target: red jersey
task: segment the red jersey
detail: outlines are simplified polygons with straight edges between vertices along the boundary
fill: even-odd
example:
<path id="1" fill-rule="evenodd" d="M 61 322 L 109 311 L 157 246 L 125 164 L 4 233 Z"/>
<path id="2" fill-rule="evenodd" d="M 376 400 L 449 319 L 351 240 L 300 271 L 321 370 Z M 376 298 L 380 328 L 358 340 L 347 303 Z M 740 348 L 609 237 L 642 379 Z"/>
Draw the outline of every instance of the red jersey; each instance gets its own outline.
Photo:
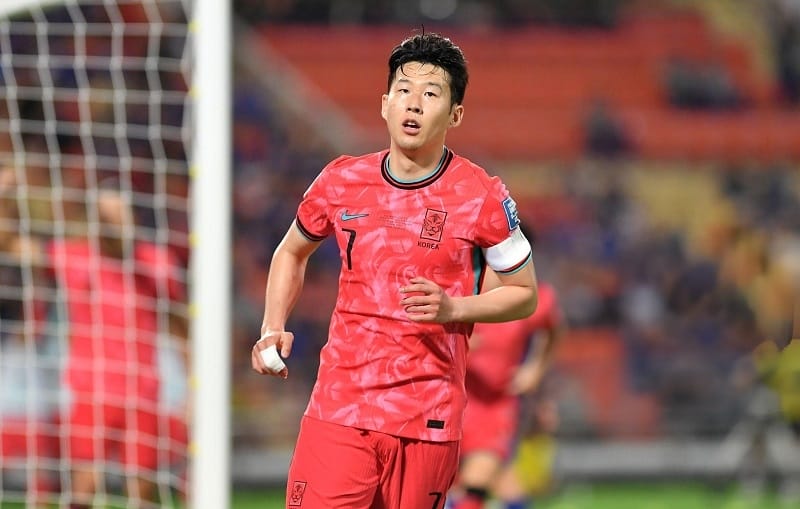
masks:
<path id="1" fill-rule="evenodd" d="M 175 274 L 176 266 L 168 252 L 150 244 L 141 242 L 136 245 L 134 259 L 125 261 L 102 255 L 94 243 L 83 240 L 54 241 L 49 248 L 52 269 L 64 296 L 68 327 L 69 343 L 66 376 L 68 384 L 75 391 L 129 396 L 135 394 L 145 397 L 156 398 L 158 394 L 158 382 L 156 358 L 156 338 L 159 324 L 157 315 L 160 298 L 179 299 L 183 297 L 183 288 Z"/>
<path id="2" fill-rule="evenodd" d="M 555 290 L 548 284 L 540 283 L 538 287 L 538 303 L 536 311 L 529 318 L 503 323 L 484 323 L 476 324 L 473 332 L 471 349 L 469 353 L 466 380 L 466 386 L 469 397 L 487 400 L 509 395 L 508 390 L 512 378 L 517 368 L 524 359 L 531 338 L 536 331 L 556 328 L 560 325 L 562 317 Z"/>
<path id="3" fill-rule="evenodd" d="M 413 181 L 400 181 L 391 175 L 387 151 L 358 157 L 342 156 L 327 165 L 306 192 L 298 209 L 296 225 L 307 238 L 317 241 L 334 234 L 339 247 L 342 264 L 337 302 L 331 318 L 328 341 L 321 351 L 318 377 L 306 411 L 307 416 L 339 424 L 422 440 L 445 441 L 459 440 L 465 399 L 464 382 L 467 340 L 473 325 L 464 323 L 435 324 L 410 322 L 400 305 L 400 288 L 416 275 L 435 281 L 451 296 L 476 295 L 486 263 L 499 272 L 517 270 L 531 259 L 529 243 L 515 241 L 518 223 L 516 208 L 503 183 L 469 161 L 446 149 L 439 165 L 429 176 Z"/>

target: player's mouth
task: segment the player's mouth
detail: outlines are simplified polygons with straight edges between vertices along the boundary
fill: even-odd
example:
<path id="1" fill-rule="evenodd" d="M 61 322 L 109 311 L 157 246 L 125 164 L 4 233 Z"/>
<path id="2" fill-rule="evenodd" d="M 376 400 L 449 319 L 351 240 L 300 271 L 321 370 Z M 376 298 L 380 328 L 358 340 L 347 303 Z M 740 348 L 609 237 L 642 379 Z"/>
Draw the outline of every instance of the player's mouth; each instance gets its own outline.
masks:
<path id="1" fill-rule="evenodd" d="M 420 124 L 413 120 L 407 120 L 402 123 L 402 126 L 404 133 L 412 135 L 417 134 L 421 128 Z"/>

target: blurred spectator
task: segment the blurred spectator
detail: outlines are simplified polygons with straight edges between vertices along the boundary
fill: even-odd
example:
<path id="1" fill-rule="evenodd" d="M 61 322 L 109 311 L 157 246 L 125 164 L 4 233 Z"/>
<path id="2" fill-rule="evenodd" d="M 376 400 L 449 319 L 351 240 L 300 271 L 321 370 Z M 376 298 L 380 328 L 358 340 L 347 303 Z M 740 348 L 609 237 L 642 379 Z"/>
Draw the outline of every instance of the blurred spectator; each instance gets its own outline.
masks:
<path id="1" fill-rule="evenodd" d="M 614 26 L 618 20 L 620 7 L 624 4 L 626 0 L 541 0 L 537 2 L 529 2 L 533 6 L 540 4 L 550 12 L 549 21 L 569 26 L 582 27 L 609 28 Z"/>
<path id="2" fill-rule="evenodd" d="M 626 0 L 452 0 L 416 0 L 412 2 L 401 0 L 270 0 L 266 1 L 250 0 L 235 0 L 233 9 L 247 22 L 315 23 L 320 24 L 398 23 L 407 24 L 430 22 L 446 23 L 465 26 L 479 26 L 487 23 L 501 25 L 527 23 L 547 23 L 586 27 L 610 27 L 616 24 L 621 6 L 625 4 Z"/>
<path id="3" fill-rule="evenodd" d="M 675 57 L 669 63 L 666 70 L 666 85 L 669 103 L 676 107 L 692 110 L 730 110 L 745 106 L 745 99 L 741 94 L 728 71 L 723 64 L 716 62 L 697 62 L 687 59 Z"/>
<path id="4" fill-rule="evenodd" d="M 767 20 L 771 33 L 780 98 L 792 105 L 800 104 L 800 3 L 795 0 L 772 0 L 766 3 L 767 9 Z"/>
<path id="5" fill-rule="evenodd" d="M 607 101 L 601 98 L 592 100 L 584 118 L 583 123 L 585 152 L 590 156 L 595 156 L 611 158 L 627 155 L 633 150 L 633 143 L 624 125 L 616 115 Z"/>

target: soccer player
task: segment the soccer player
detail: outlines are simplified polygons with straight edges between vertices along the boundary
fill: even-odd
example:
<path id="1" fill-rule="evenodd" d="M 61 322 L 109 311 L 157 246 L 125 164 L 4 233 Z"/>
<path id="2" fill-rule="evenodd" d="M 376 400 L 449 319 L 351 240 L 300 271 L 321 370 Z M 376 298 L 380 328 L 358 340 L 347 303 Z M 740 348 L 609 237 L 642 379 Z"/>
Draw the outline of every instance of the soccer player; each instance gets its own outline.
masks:
<path id="1" fill-rule="evenodd" d="M 159 299 L 183 299 L 184 290 L 176 274 L 177 265 L 171 253 L 149 242 L 134 239 L 134 215 L 128 196 L 105 182 L 98 194 L 96 208 L 100 226 L 98 238 L 73 238 L 53 241 L 49 248 L 50 263 L 56 282 L 64 294 L 69 336 L 68 356 L 65 373 L 70 405 L 63 422 L 68 436 L 67 454 L 72 463 L 71 508 L 89 508 L 101 475 L 100 466 L 107 461 L 118 458 L 124 468 L 128 497 L 149 500 L 156 496 L 151 480 L 158 461 L 155 440 L 158 434 L 158 410 L 159 387 L 156 341 L 159 325 Z"/>
<path id="2" fill-rule="evenodd" d="M 521 509 L 528 506 L 527 495 L 517 481 L 511 460 L 520 418 L 520 396 L 534 392 L 539 388 L 550 364 L 555 346 L 563 333 L 563 321 L 555 290 L 550 284 L 539 283 L 538 306 L 535 313 L 527 318 L 506 323 L 477 324 L 470 340 L 466 380 L 467 397 L 461 453 L 461 465 L 458 480 L 453 490 L 455 497 L 454 509 L 481 509 L 492 495 L 499 499 L 510 509 Z"/>
<path id="3" fill-rule="evenodd" d="M 387 124 L 389 149 L 356 157 L 342 156 L 329 163 L 305 192 L 294 221 L 274 253 L 267 282 L 261 338 L 252 347 L 251 366 L 261 374 L 288 377 L 286 366 L 268 367 L 261 356 L 275 346 L 283 358 L 289 356 L 295 336 L 284 325 L 301 292 L 307 260 L 325 238 L 333 235 L 340 249 L 341 268 L 337 301 L 332 315 L 327 342 L 321 351 L 318 376 L 302 421 L 288 475 L 286 507 L 327 508 L 441 509 L 457 470 L 464 404 L 467 344 L 474 322 L 515 320 L 530 315 L 535 310 L 537 289 L 530 245 L 521 232 L 515 204 L 501 180 L 444 145 L 447 132 L 462 123 L 468 74 L 464 54 L 450 39 L 434 33 L 420 33 L 404 40 L 389 54 L 388 90 L 381 96 L 381 114 Z M 480 294 L 479 290 L 487 266 L 498 273 L 498 288 Z"/>
<path id="4" fill-rule="evenodd" d="M 0 480 L 15 467 L 12 458 L 26 459 L 24 470 L 30 469 L 32 476 L 25 471 L 25 479 L 34 481 L 27 486 L 29 495 L 37 502 L 42 495 L 53 488 L 53 479 L 33 457 L 57 457 L 57 439 L 47 429 L 55 420 L 56 406 L 50 399 L 34 397 L 46 391 L 52 391 L 54 370 L 47 367 L 45 355 L 49 340 L 42 332 L 46 310 L 44 301 L 36 290 L 32 294 L 22 290 L 27 278 L 32 278 L 32 286 L 35 290 L 41 282 L 41 260 L 42 248 L 40 240 L 18 228 L 20 205 L 17 199 L 18 182 L 15 169 L 0 163 L 0 225 L 0 288 L 4 289 L 0 297 Z"/>

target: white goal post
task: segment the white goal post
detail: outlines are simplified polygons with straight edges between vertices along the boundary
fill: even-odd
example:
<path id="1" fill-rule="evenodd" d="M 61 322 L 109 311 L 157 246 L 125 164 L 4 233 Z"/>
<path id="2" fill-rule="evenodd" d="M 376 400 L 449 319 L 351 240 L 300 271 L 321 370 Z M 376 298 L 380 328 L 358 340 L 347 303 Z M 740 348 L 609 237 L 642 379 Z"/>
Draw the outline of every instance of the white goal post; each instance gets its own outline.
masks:
<path id="1" fill-rule="evenodd" d="M 230 371 L 231 233 L 231 185 L 232 173 L 231 138 L 232 128 L 231 97 L 232 79 L 231 8 L 228 0 L 195 0 L 195 11 L 193 37 L 195 44 L 194 89 L 197 113 L 194 122 L 196 134 L 192 168 L 194 172 L 193 219 L 196 235 L 193 248 L 195 259 L 192 279 L 194 287 L 193 336 L 194 354 L 193 369 L 195 376 L 193 461 L 191 471 L 192 509 L 228 508 L 230 501 Z"/>
<path id="2" fill-rule="evenodd" d="M 189 177 L 189 193 L 187 201 L 189 262 L 186 282 L 189 293 L 190 343 L 189 387 L 191 415 L 189 426 L 188 506 L 194 509 L 226 509 L 230 504 L 230 390 L 231 194 L 231 53 L 231 6 L 229 0 L 167 0 L 173 3 L 181 3 L 186 16 L 187 61 L 190 80 L 185 105 L 186 118 L 179 130 L 183 138 Z M 9 18 L 37 12 L 29 18 L 47 25 L 46 8 L 66 5 L 75 10 L 88 4 L 113 8 L 118 5 L 141 4 L 148 10 L 157 11 L 163 0 L 0 0 L 0 25 Z M 18 150 L 23 145 L 12 131 L 19 127 L 22 118 L 2 119 L 5 131 L 16 137 L 12 156 L 0 146 L 0 155 L 17 163 L 26 163 L 29 157 Z M 151 139 L 170 127 L 129 125 L 108 128 L 110 138 L 120 141 L 119 131 L 140 132 Z M 50 118 L 52 106 L 45 105 L 41 130 L 51 129 L 56 119 Z M 8 90 L 11 86 L 8 81 L 0 81 L 1 103 L 18 92 Z M 140 64 L 150 80 L 153 71 L 147 68 L 158 55 L 153 54 Z M 43 164 L 54 166 L 69 159 L 51 155 Z M 84 126 L 82 121 L 73 136 L 85 137 Z M 43 101 L 55 101 L 53 91 L 47 91 Z M 156 173 L 170 163 L 161 161 L 152 171 Z M 34 37 L 44 35 L 46 26 L 36 28 Z M 160 196 L 153 199 L 157 206 L 169 198 Z M 28 200 L 22 189 L 18 187 L 17 198 Z M 1 496 L 4 485 L 0 477 L 0 506 L 6 499 Z M 93 163 L 103 168 L 102 157 L 95 157 Z M 25 503 L 32 508 L 36 502 L 28 497 Z M 13 56 L 0 54 L 4 62 Z M 118 100 L 117 90 L 112 90 L 114 101 Z M 63 199 L 63 192 L 56 190 L 58 196 Z"/>

